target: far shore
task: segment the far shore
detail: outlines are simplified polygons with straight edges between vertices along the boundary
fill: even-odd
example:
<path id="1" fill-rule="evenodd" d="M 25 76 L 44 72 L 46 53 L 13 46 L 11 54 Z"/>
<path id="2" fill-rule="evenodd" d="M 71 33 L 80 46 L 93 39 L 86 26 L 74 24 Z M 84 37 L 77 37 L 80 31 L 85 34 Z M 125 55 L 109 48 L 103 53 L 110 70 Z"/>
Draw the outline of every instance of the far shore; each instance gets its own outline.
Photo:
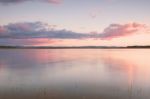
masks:
<path id="1" fill-rule="evenodd" d="M 120 47 L 116 46 L 0 46 L 0 49 L 149 49 L 150 47 L 150 46 L 128 46 L 122 47 L 118 46 Z"/>

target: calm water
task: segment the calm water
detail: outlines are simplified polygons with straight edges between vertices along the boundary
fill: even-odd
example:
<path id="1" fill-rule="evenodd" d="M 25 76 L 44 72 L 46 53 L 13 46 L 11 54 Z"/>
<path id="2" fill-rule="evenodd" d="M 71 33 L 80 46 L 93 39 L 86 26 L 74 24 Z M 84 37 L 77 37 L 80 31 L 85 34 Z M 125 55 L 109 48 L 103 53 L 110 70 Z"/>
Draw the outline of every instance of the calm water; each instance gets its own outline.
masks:
<path id="1" fill-rule="evenodd" d="M 0 49 L 0 99 L 150 99 L 150 49 L 115 49 L 111 50 L 103 49 Z"/>

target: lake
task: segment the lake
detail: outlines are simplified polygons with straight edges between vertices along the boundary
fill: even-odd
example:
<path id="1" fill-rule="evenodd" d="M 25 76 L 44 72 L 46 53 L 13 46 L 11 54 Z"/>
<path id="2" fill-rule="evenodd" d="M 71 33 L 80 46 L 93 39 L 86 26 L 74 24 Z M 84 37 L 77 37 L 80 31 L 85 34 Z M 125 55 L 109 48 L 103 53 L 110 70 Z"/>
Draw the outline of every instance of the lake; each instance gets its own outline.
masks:
<path id="1" fill-rule="evenodd" d="M 0 99 L 150 99 L 150 49 L 0 49 Z"/>

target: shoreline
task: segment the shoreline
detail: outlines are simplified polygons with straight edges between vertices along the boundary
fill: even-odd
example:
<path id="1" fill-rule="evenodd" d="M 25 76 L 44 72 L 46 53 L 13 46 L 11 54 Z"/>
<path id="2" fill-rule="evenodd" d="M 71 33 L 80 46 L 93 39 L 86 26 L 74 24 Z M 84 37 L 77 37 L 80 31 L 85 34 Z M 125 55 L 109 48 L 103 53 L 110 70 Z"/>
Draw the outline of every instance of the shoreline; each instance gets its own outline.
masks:
<path id="1" fill-rule="evenodd" d="M 0 46 L 0 49 L 150 49 L 150 46 L 134 46 L 120 47 L 110 47 L 96 46 L 86 46 L 72 47 L 53 47 L 49 46 L 51 47 L 47 46 L 39 46 L 35 47 L 31 46 Z"/>

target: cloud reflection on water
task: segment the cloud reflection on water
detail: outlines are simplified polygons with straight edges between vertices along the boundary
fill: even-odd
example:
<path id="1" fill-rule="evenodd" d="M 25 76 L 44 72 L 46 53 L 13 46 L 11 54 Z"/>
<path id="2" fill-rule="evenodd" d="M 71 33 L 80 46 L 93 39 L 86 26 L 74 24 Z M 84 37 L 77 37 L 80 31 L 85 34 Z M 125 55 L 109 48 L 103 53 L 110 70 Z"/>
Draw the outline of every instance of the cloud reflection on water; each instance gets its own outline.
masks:
<path id="1" fill-rule="evenodd" d="M 52 49 L 32 49 L 34 50 L 28 49 L 19 50 L 14 50 L 0 50 L 0 55 L 1 53 L 0 60 L 0 93 L 4 89 L 8 90 L 11 88 L 18 87 L 28 91 L 37 88 L 47 88 L 47 90 L 63 92 L 70 93 L 76 92 L 79 94 L 83 93 L 94 94 L 113 95 L 114 91 L 119 95 L 123 96 L 127 94 L 129 95 L 128 90 L 133 91 L 134 95 L 139 90 L 145 91 L 144 95 L 147 95 L 150 85 L 149 86 L 150 81 L 149 77 L 150 73 L 149 61 L 150 57 L 150 50 L 112 50 L 90 49 L 75 50 L 71 49 L 66 50 Z"/>

